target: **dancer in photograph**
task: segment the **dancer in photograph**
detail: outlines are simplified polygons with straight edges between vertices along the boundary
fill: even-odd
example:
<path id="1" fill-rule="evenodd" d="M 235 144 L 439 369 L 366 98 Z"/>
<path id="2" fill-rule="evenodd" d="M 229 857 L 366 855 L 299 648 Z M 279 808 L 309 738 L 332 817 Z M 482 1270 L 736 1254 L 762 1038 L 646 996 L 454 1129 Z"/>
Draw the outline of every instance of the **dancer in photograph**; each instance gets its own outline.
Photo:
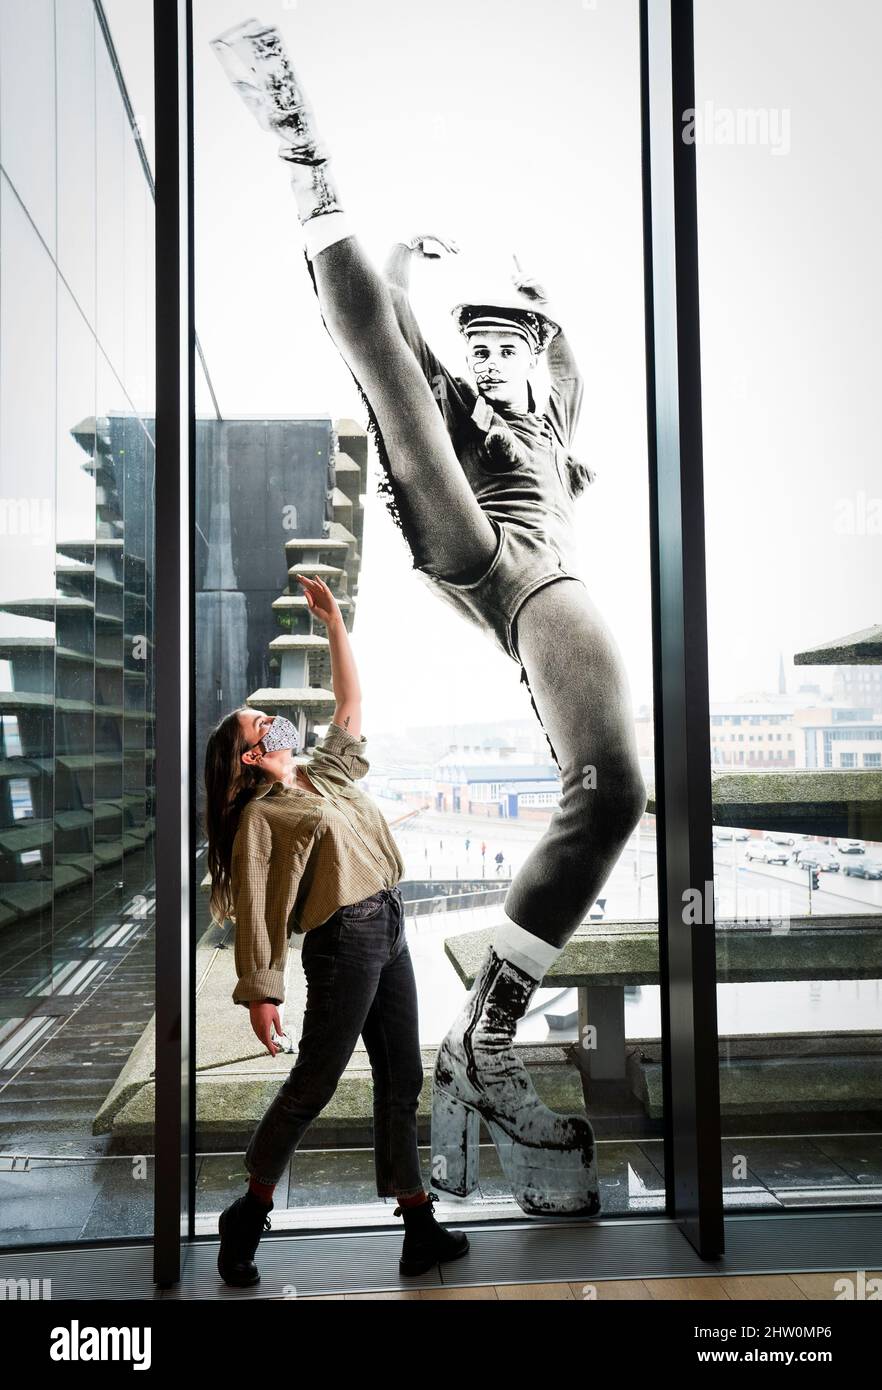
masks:
<path id="1" fill-rule="evenodd" d="M 336 598 L 322 579 L 298 575 L 312 616 L 327 627 L 335 708 L 326 736 L 315 745 L 307 762 L 294 764 L 299 737 L 291 721 L 244 705 L 226 715 L 209 735 L 205 757 L 206 822 L 212 917 L 235 920 L 236 1003 L 248 1008 L 253 1032 L 274 1056 L 278 1048 L 272 1033 L 282 1035 L 279 1008 L 283 1001 L 290 918 L 304 935 L 301 955 L 308 993 L 296 1063 L 254 1132 L 244 1156 L 250 1180 L 247 1190 L 220 1214 L 218 1271 L 228 1284 L 242 1286 L 260 1281 L 254 1255 L 273 1206 L 273 1191 L 306 1130 L 332 1098 L 361 1034 L 370 1061 L 373 1081 L 374 1155 L 378 1196 L 396 1196 L 406 1232 L 398 1269 L 411 1276 L 467 1253 L 468 1237 L 437 1223 L 432 1210 L 438 1194 L 424 1191 L 417 1142 L 417 1114 L 423 1079 L 414 973 L 405 932 L 405 912 L 399 883 L 404 867 L 393 835 L 378 806 L 357 783 L 369 770 L 361 724 L 361 691 L 349 637 Z"/>
<path id="2" fill-rule="evenodd" d="M 407 299 L 411 259 L 457 253 L 450 239 L 421 234 L 395 246 L 383 271 L 376 270 L 349 222 L 313 112 L 277 29 L 252 18 L 218 35 L 211 44 L 225 72 L 262 127 L 279 138 L 278 154 L 289 167 L 306 260 L 323 320 L 361 392 L 384 475 L 381 492 L 411 551 L 414 572 L 443 600 L 483 630 L 518 667 L 560 773 L 562 794 L 548 826 L 511 881 L 497 928 L 464 1005 L 438 1048 L 433 1075 L 432 1186 L 464 1197 L 477 1183 L 479 1116 L 486 1122 L 514 1194 L 525 1212 L 595 1214 L 600 1208 L 593 1129 L 585 1115 L 557 1115 L 540 1100 L 513 1046 L 515 1031 L 541 981 L 593 904 L 645 809 L 646 791 L 639 765 L 628 680 L 618 645 L 577 571 L 573 504 L 595 475 L 569 451 L 581 404 L 582 384 L 571 350 L 536 281 L 519 273 L 510 292 L 454 306 L 471 380 L 452 374 L 427 346 Z M 552 391 L 544 411 L 538 411 L 531 381 L 541 354 L 546 352 Z"/>

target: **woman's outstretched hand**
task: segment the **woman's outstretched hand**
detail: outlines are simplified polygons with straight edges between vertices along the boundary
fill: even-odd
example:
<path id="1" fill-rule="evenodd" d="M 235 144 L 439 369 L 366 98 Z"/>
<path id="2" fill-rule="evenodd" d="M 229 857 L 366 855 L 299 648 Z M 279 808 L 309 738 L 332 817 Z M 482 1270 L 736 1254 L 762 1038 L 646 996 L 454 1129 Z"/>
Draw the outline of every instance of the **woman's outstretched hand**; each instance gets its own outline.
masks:
<path id="1" fill-rule="evenodd" d="M 297 573 L 296 578 L 302 584 L 310 612 L 322 622 L 328 625 L 338 620 L 342 621 L 342 614 L 336 599 L 332 592 L 325 582 L 316 576 L 311 579 Z"/>
<path id="2" fill-rule="evenodd" d="M 280 1049 L 272 1040 L 271 1034 L 273 1026 L 278 1036 L 283 1034 L 277 1005 L 270 1001 L 251 1001 L 249 1005 L 249 1012 L 252 1029 L 258 1038 L 267 1048 L 273 1058 Z"/>
<path id="3" fill-rule="evenodd" d="M 458 254 L 460 246 L 451 238 L 444 238 L 431 234 L 416 234 L 407 244 L 410 250 L 422 257 L 436 259 L 440 258 L 443 251 L 452 254 Z"/>

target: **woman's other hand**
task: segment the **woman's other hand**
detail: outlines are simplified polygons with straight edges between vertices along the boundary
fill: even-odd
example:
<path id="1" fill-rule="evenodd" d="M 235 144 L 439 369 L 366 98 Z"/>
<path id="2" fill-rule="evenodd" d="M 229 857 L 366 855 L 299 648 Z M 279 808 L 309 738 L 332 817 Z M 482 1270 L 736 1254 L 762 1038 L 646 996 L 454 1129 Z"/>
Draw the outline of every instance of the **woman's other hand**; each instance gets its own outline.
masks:
<path id="1" fill-rule="evenodd" d="M 342 622 L 342 614 L 336 599 L 332 592 L 325 582 L 317 577 L 311 579 L 297 573 L 296 577 L 303 587 L 310 612 L 327 626 L 338 620 Z"/>
<path id="2" fill-rule="evenodd" d="M 252 1001 L 249 1005 L 249 1010 L 252 1029 L 260 1041 L 268 1048 L 270 1055 L 274 1057 L 280 1049 L 277 1044 L 272 1041 L 271 1030 L 274 1027 L 277 1034 L 282 1036 L 283 1032 L 277 1005 L 271 1001 Z"/>

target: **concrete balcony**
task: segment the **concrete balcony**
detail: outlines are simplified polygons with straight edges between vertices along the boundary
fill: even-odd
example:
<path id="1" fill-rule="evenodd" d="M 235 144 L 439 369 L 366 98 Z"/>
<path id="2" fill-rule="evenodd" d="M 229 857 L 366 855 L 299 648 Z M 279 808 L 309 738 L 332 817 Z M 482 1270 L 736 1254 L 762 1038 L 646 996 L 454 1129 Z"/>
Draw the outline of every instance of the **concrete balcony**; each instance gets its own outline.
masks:
<path id="1" fill-rule="evenodd" d="M 336 706 L 336 701 L 333 691 L 318 687 L 282 688 L 269 687 L 257 690 L 247 697 L 246 704 L 271 714 L 280 714 L 290 718 L 293 712 L 304 711 L 311 722 L 322 723 L 331 717 Z M 293 723 L 299 722 L 292 717 Z"/>
<path id="2" fill-rule="evenodd" d="M 711 769 L 713 824 L 728 827 L 748 827 L 763 831 L 780 830 L 816 835 L 852 837 L 882 842 L 882 771 L 863 769 L 796 769 L 733 771 Z M 647 811 L 655 814 L 657 807 L 654 783 L 648 783 Z"/>

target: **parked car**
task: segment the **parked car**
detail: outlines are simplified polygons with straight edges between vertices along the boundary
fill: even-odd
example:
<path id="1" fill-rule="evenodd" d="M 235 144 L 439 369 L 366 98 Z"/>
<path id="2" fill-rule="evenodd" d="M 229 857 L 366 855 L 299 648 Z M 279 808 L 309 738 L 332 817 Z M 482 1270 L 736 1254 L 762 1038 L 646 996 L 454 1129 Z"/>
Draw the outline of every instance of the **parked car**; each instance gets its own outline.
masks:
<path id="1" fill-rule="evenodd" d="M 855 876 L 870 879 L 882 879 L 882 860 L 864 859 L 859 862 L 850 862 L 844 865 L 843 871 L 846 876 Z"/>
<path id="2" fill-rule="evenodd" d="M 809 846 L 798 850 L 798 866 L 805 869 L 815 868 L 821 871 L 838 872 L 841 867 L 840 862 L 832 852 L 822 846 Z"/>
<path id="3" fill-rule="evenodd" d="M 850 838 L 837 838 L 835 842 L 836 847 L 842 854 L 863 854 L 866 852 L 864 843 L 862 840 Z"/>
<path id="4" fill-rule="evenodd" d="M 790 859 L 790 853 L 787 846 L 778 844 L 768 838 L 764 840 L 756 840 L 747 845 L 745 852 L 745 858 L 749 861 L 757 860 L 769 864 L 778 863 L 786 866 Z"/>
<path id="5" fill-rule="evenodd" d="M 765 839 L 779 845 L 786 845 L 792 847 L 799 841 L 803 840 L 805 837 L 797 833 L 782 831 L 771 831 L 766 834 Z"/>
<path id="6" fill-rule="evenodd" d="M 742 841 L 750 839 L 750 834 L 748 830 L 733 829 L 725 827 L 715 827 L 713 832 L 715 841 L 720 842 Z"/>
<path id="7" fill-rule="evenodd" d="M 802 862 L 804 856 L 820 850 L 824 854 L 836 859 L 833 851 L 829 846 L 829 842 L 824 840 L 815 840 L 807 839 L 801 843 L 794 849 L 792 857 L 795 862 Z"/>

